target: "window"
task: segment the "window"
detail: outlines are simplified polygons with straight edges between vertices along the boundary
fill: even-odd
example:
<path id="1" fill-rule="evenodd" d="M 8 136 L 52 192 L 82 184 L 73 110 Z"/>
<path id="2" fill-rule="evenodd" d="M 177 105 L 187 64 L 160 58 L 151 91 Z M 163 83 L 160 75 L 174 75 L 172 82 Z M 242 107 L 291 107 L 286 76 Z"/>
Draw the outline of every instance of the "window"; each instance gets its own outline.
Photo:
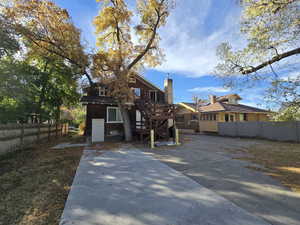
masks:
<path id="1" fill-rule="evenodd" d="M 107 123 L 121 123 L 123 122 L 122 118 L 121 113 L 118 107 L 107 107 Z"/>
<path id="2" fill-rule="evenodd" d="M 134 76 L 130 76 L 129 79 L 129 83 L 136 83 L 136 78 Z"/>
<path id="3" fill-rule="evenodd" d="M 244 113 L 243 116 L 244 121 L 248 121 L 247 113 Z"/>
<path id="4" fill-rule="evenodd" d="M 157 102 L 157 92 L 155 91 L 151 91 L 153 90 L 149 91 L 149 96 L 151 101 L 153 102 Z"/>
<path id="5" fill-rule="evenodd" d="M 229 104 L 237 104 L 237 99 L 235 98 L 229 98 L 228 101 Z"/>
<path id="6" fill-rule="evenodd" d="M 239 114 L 239 119 L 240 121 L 244 121 L 244 115 L 243 114 Z"/>
<path id="7" fill-rule="evenodd" d="M 134 88 L 134 93 L 136 97 L 141 97 L 141 89 L 139 88 Z"/>
<path id="8" fill-rule="evenodd" d="M 230 115 L 230 122 L 234 122 L 234 115 Z"/>
<path id="9" fill-rule="evenodd" d="M 213 120 L 216 121 L 217 119 L 217 115 L 215 114 L 213 114 Z"/>
<path id="10" fill-rule="evenodd" d="M 225 122 L 229 122 L 229 115 L 227 114 L 225 114 Z"/>
<path id="11" fill-rule="evenodd" d="M 106 96 L 106 88 L 104 87 L 99 87 L 99 96 Z"/>
<path id="12" fill-rule="evenodd" d="M 193 114 L 191 119 L 194 120 L 198 120 L 198 115 Z"/>

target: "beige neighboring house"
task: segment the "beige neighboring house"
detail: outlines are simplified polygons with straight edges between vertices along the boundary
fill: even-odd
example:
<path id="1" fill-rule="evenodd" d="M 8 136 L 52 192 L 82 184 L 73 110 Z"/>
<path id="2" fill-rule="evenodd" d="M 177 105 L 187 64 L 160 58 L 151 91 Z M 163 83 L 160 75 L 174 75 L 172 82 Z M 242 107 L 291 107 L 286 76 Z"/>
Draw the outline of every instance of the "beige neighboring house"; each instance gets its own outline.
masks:
<path id="1" fill-rule="evenodd" d="M 198 120 L 199 113 L 197 109 L 197 105 L 194 103 L 182 102 L 177 104 L 176 119 L 175 117 L 176 123 L 176 127 L 180 129 L 198 129 L 199 125 L 197 124 L 199 123 Z"/>
<path id="2" fill-rule="evenodd" d="M 196 115 L 196 119 L 200 114 L 199 130 L 202 132 L 218 132 L 218 122 L 232 122 L 255 121 L 268 121 L 270 112 L 266 110 L 262 109 L 241 104 L 238 102 L 243 99 L 237 94 L 231 94 L 227 95 L 218 97 L 213 95 L 209 96 L 209 104 L 201 105 L 197 111 L 195 104 L 193 108 L 192 105 L 185 103 L 179 103 L 179 113 L 185 111 L 184 115 L 187 117 L 187 111 L 190 111 L 190 115 Z"/>

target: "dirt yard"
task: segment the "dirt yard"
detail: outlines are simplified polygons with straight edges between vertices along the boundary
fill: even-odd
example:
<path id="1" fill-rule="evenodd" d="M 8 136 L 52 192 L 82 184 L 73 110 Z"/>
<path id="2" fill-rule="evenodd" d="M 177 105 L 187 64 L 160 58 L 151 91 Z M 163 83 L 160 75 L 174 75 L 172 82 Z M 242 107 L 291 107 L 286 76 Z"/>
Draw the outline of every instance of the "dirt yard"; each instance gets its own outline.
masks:
<path id="1" fill-rule="evenodd" d="M 248 154 L 244 157 L 238 159 L 247 160 L 264 166 L 263 172 L 279 180 L 284 185 L 290 188 L 294 191 L 300 193 L 300 145 L 292 143 L 273 142 L 273 144 L 266 144 L 271 142 L 266 142 L 265 144 L 255 145 L 247 147 L 243 149 L 237 150 Z M 255 167 L 254 167 L 250 167 L 248 168 L 261 170 Z"/>
<path id="2" fill-rule="evenodd" d="M 3 156 L 0 159 L 0 225 L 57 225 L 60 217 L 77 167 L 82 153 L 82 148 L 70 148 L 62 150 L 54 150 L 50 148 L 61 142 L 68 142 L 72 141 L 79 142 L 83 139 L 77 138 L 65 137 L 58 140 L 52 141 L 47 143 L 39 144 L 25 150 Z"/>

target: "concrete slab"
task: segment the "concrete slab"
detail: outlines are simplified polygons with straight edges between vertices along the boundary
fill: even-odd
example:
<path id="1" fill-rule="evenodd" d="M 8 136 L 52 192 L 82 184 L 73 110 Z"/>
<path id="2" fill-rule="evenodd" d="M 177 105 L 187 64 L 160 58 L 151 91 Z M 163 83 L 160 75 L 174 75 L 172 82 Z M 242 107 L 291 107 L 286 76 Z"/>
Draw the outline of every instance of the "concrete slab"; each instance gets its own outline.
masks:
<path id="1" fill-rule="evenodd" d="M 60 225 L 201 225 L 267 225 L 270 224 L 261 219 L 252 215 L 229 201 L 197 183 L 191 179 L 155 159 L 148 154 L 135 150 L 123 149 L 119 151 L 102 153 L 86 150 L 83 155 L 70 191 L 61 220 Z"/>
<path id="2" fill-rule="evenodd" d="M 250 156 L 242 152 L 236 154 L 236 150 L 242 150 L 254 145 L 263 145 L 271 147 L 278 143 L 262 140 L 233 138 L 204 135 L 190 135 L 185 137 L 188 141 L 177 147 L 171 149 L 162 147 L 159 149 L 143 149 L 146 153 L 150 154 L 164 163 L 187 176 L 191 178 L 198 183 L 224 197 L 252 214 L 257 216 L 267 221 L 273 225 L 300 225 L 300 195 L 283 186 L 279 181 L 261 171 L 250 169 L 246 167 L 264 168 L 248 161 L 238 160 L 235 158 Z"/>
<path id="3" fill-rule="evenodd" d="M 82 147 L 86 147 L 89 145 L 85 143 L 79 143 L 75 144 L 69 143 L 62 143 L 57 145 L 51 148 L 54 149 L 63 149 L 67 148 Z"/>

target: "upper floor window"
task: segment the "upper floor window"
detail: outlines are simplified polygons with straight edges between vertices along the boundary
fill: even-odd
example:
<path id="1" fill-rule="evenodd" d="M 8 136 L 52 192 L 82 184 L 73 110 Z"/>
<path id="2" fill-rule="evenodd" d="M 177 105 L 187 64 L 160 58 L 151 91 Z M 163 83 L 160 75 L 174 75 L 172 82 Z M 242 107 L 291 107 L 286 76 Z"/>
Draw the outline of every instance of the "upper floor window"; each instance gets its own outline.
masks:
<path id="1" fill-rule="evenodd" d="M 150 90 L 149 93 L 150 100 L 153 102 L 157 102 L 157 91 L 154 90 Z"/>
<path id="2" fill-rule="evenodd" d="M 229 98 L 228 101 L 229 104 L 237 104 L 237 99 L 235 98 Z"/>
<path id="3" fill-rule="evenodd" d="M 130 76 L 129 79 L 129 83 L 136 83 L 136 78 L 134 76 Z"/>
<path id="4" fill-rule="evenodd" d="M 136 97 L 141 97 L 141 89 L 139 88 L 134 88 L 134 93 Z"/>
<path id="5" fill-rule="evenodd" d="M 104 87 L 99 87 L 99 96 L 106 96 L 107 92 L 106 88 Z"/>

